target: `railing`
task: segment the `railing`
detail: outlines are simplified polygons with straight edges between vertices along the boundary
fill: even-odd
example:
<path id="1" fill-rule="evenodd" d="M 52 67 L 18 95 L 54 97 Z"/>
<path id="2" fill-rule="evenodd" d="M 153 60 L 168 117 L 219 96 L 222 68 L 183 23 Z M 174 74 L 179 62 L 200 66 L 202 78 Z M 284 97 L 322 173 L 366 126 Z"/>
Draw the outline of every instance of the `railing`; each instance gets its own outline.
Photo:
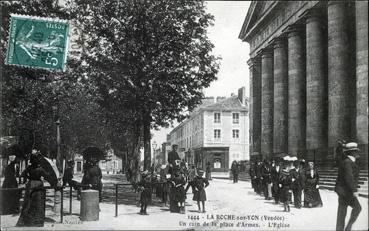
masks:
<path id="1" fill-rule="evenodd" d="M 115 217 L 119 216 L 118 215 L 118 188 L 119 186 L 128 185 L 135 185 L 131 183 L 118 183 L 114 184 L 115 186 Z M 168 182 L 152 182 L 151 185 L 158 185 L 169 184 Z"/>
<path id="2" fill-rule="evenodd" d="M 51 189 L 60 190 L 61 192 L 61 196 L 60 213 L 60 222 L 63 223 L 63 200 L 64 200 L 63 196 L 63 192 L 62 187 L 56 187 L 46 186 L 42 186 L 44 187 L 39 187 L 39 189 L 46 189 L 44 190 Z M 0 191 L 21 191 L 21 193 L 28 188 L 24 187 L 20 187 L 22 188 L 1 188 Z M 71 206 L 71 201 L 70 204 Z"/>
<path id="3" fill-rule="evenodd" d="M 73 187 L 71 186 L 60 187 L 42 186 L 44 187 L 39 187 L 46 190 L 48 189 L 52 189 L 57 190 L 61 192 L 60 215 L 60 223 L 63 223 L 64 209 L 64 190 L 62 189 L 69 187 L 69 214 L 72 214 L 73 198 Z M 119 186 L 125 186 L 129 185 L 132 186 L 135 184 L 131 183 L 116 183 L 114 184 L 113 184 L 115 188 L 115 217 L 119 216 L 118 215 L 118 190 Z M 19 191 L 23 192 L 23 190 L 26 190 L 26 187 L 23 187 L 19 188 L 0 188 L 0 191 Z M 169 184 L 168 182 L 152 182 L 151 185 L 158 185 Z M 91 187 L 88 185 L 78 185 L 82 188 L 87 187 Z"/>

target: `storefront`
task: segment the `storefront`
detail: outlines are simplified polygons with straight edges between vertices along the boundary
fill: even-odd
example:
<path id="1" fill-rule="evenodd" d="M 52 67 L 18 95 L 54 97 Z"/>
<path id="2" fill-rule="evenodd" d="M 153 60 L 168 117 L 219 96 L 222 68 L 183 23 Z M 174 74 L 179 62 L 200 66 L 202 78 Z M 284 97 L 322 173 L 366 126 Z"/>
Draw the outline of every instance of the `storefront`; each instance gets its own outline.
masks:
<path id="1" fill-rule="evenodd" d="M 195 165 L 199 168 L 201 168 L 205 170 L 206 168 L 207 163 L 210 163 L 211 171 L 214 172 L 225 172 L 229 170 L 229 148 L 227 147 L 206 147 L 204 148 L 196 149 L 194 153 L 194 157 Z"/>

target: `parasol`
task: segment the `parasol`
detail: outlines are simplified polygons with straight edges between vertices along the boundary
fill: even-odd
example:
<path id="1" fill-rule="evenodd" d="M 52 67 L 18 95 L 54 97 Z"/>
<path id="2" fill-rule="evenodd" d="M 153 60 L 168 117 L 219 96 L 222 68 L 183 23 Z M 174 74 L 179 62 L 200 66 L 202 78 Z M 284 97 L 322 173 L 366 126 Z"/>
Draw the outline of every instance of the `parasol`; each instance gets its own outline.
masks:
<path id="1" fill-rule="evenodd" d="M 285 157 L 284 155 L 283 160 L 287 161 L 291 161 L 291 157 L 288 155 L 286 156 Z"/>
<path id="2" fill-rule="evenodd" d="M 88 160 L 95 159 L 101 160 L 105 159 L 105 155 L 103 151 L 96 147 L 89 147 L 85 149 L 82 154 L 84 159 Z"/>
<path id="3" fill-rule="evenodd" d="M 39 155 L 39 160 L 40 164 L 48 174 L 48 175 L 49 176 L 44 179 L 49 182 L 52 187 L 58 186 L 57 185 L 59 177 L 59 172 L 57 166 L 49 159 L 41 155 Z"/>
<path id="4" fill-rule="evenodd" d="M 290 161 L 297 161 L 299 159 L 295 156 L 291 157 L 290 156 Z"/>
<path id="5" fill-rule="evenodd" d="M 283 158 L 289 155 L 286 153 L 279 153 L 274 156 L 277 158 Z"/>

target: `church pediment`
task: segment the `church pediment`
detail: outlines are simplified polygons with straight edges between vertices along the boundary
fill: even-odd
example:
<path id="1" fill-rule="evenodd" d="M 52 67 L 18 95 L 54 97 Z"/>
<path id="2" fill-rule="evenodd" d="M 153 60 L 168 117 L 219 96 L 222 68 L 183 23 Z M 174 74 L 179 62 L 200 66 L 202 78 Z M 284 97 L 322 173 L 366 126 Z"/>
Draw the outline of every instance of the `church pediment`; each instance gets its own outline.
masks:
<path id="1" fill-rule="evenodd" d="M 240 33 L 239 36 L 240 39 L 245 40 L 245 37 L 248 33 L 257 23 L 263 16 L 264 14 L 276 1 L 252 1 L 252 3 L 251 3 L 244 22 Z"/>

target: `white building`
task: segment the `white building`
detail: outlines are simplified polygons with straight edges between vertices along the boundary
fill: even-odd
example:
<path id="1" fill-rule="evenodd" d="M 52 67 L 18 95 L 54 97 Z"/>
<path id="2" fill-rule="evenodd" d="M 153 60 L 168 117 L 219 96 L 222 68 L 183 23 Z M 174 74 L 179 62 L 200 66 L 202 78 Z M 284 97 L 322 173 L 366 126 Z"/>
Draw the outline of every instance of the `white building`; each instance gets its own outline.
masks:
<path id="1" fill-rule="evenodd" d="M 205 98 L 200 106 L 191 114 L 189 118 L 184 121 L 170 132 L 168 141 L 172 144 L 177 144 L 179 147 L 178 151 L 181 158 L 185 158 L 187 162 L 195 164 L 199 167 L 205 168 L 207 162 L 210 162 L 212 171 L 227 171 L 230 167 L 233 160 L 249 160 L 249 140 L 248 135 L 249 133 L 247 100 L 245 96 L 245 87 L 239 89 L 238 95 L 233 95 L 229 98 L 221 97 L 217 97 L 216 100 L 212 97 Z"/>

